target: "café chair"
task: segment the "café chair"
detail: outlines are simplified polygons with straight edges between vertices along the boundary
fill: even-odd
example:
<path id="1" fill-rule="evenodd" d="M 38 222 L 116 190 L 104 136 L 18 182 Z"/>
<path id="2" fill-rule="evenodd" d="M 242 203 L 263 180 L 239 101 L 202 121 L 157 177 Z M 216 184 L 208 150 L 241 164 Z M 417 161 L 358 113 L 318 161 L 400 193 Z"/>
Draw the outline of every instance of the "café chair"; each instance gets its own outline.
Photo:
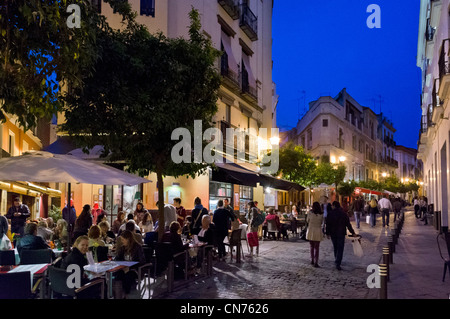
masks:
<path id="1" fill-rule="evenodd" d="M 0 266 L 8 266 L 12 265 L 12 266 L 16 265 L 15 252 L 14 250 L 7 250 L 5 251 L 0 251 Z"/>
<path id="2" fill-rule="evenodd" d="M 441 257 L 444 262 L 444 269 L 442 281 L 443 281 L 444 283 L 447 270 L 448 268 L 450 272 L 450 234 L 446 233 L 439 233 L 437 237 L 437 243 L 439 251 Z"/>
<path id="3" fill-rule="evenodd" d="M 279 231 L 278 230 L 275 220 L 268 220 L 267 223 L 268 228 L 267 233 L 268 231 L 268 236 L 269 238 L 272 233 L 273 238 L 276 240 L 277 240 Z"/>
<path id="4" fill-rule="evenodd" d="M 41 264 L 48 263 L 48 264 L 52 263 L 52 255 L 53 253 L 51 249 L 40 249 L 36 250 L 24 249 L 21 251 L 20 258 L 20 264 L 22 265 L 33 264 Z"/>
<path id="5" fill-rule="evenodd" d="M 99 263 L 108 260 L 108 252 L 109 248 L 106 246 L 100 246 L 94 247 L 93 246 L 89 247 L 89 250 L 92 251 L 94 260 Z"/>
<path id="6" fill-rule="evenodd" d="M 66 282 L 72 282 L 72 278 L 68 278 L 73 274 L 71 272 L 67 272 L 65 269 L 57 268 L 53 266 L 49 266 L 47 270 L 48 274 L 49 287 L 51 292 L 51 299 L 55 299 L 55 292 L 58 297 L 65 299 L 69 298 L 70 299 L 104 299 L 105 283 L 104 279 L 97 279 L 89 282 L 79 288 L 69 288 Z"/>
<path id="7" fill-rule="evenodd" d="M 31 274 L 28 270 L 24 272 L 8 273 L 0 273 L 0 299 L 32 299 L 37 297 L 37 291 L 40 284 L 42 280 L 42 277 L 37 281 L 33 287 L 31 287 Z"/>
<path id="8" fill-rule="evenodd" d="M 230 248 L 230 251 L 231 259 L 233 259 L 233 247 L 237 247 L 242 254 L 243 258 L 244 257 L 244 253 L 242 249 L 242 243 L 241 245 L 242 236 L 241 238 L 242 229 L 237 229 L 233 230 L 229 239 L 229 242 L 224 244 Z M 240 256 L 236 256 L 236 261 L 238 261 L 240 260 Z"/>

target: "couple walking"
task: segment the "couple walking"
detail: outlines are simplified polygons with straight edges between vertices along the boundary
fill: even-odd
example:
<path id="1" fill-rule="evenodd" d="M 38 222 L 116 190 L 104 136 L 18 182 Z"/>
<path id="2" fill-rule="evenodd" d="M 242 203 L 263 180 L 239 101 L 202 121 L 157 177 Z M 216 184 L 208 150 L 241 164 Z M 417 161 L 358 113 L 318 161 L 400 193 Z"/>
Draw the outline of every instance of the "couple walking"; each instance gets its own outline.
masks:
<path id="1" fill-rule="evenodd" d="M 334 251 L 336 269 L 341 270 L 341 265 L 345 243 L 345 237 L 347 233 L 347 228 L 355 237 L 355 232 L 353 229 L 348 216 L 343 210 L 338 202 L 334 201 L 332 204 L 332 210 L 327 212 L 326 222 L 326 232 L 327 238 L 332 240 Z M 321 206 L 318 202 L 314 202 L 312 208 L 307 217 L 307 231 L 306 238 L 310 243 L 311 264 L 315 267 L 319 267 L 318 263 L 320 242 L 323 240 L 322 224 L 324 220 L 323 212 Z"/>

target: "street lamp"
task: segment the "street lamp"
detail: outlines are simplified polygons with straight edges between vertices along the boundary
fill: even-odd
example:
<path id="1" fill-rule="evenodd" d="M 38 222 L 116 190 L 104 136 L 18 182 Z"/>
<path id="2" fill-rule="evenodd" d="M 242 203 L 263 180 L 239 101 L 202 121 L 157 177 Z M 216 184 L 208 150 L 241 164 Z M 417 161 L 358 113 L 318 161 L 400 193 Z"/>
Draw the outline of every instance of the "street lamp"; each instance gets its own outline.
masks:
<path id="1" fill-rule="evenodd" d="M 340 162 L 345 162 L 346 161 L 346 157 L 345 156 L 341 156 L 338 158 Z"/>
<path id="2" fill-rule="evenodd" d="M 382 175 L 382 177 L 385 177 L 383 178 L 387 177 L 387 173 L 385 172 L 383 172 Z"/>

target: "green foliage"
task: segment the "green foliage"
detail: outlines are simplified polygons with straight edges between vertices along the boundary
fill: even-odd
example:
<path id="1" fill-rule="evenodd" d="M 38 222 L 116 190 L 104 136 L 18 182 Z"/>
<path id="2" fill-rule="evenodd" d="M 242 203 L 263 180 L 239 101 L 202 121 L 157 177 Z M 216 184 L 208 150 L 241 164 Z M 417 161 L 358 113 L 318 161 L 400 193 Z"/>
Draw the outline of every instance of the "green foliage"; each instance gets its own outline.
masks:
<path id="1" fill-rule="evenodd" d="M 73 87 L 81 86 L 81 76 L 90 73 L 93 62 L 97 59 L 96 40 L 99 31 L 105 27 L 105 18 L 97 13 L 88 1 L 74 0 L 69 3 L 65 1 L 45 0 L 4 0 L 0 6 L 0 99 L 3 103 L 0 108 L 5 112 L 16 115 L 19 123 L 26 130 L 34 126 L 39 118 L 45 118 L 50 119 L 62 106 L 61 100 L 62 86 L 70 82 Z M 79 6 L 81 11 L 81 28 L 68 28 L 67 21 L 69 15 L 66 11 L 69 4 L 75 4 Z M 5 115 L 0 111 L 0 120 L 5 121 Z"/>
<path id="2" fill-rule="evenodd" d="M 343 182 L 338 186 L 337 190 L 339 194 L 345 197 L 348 197 L 352 195 L 355 189 L 358 185 L 359 184 L 352 180 L 351 181 Z"/>
<path id="3" fill-rule="evenodd" d="M 175 128 L 186 128 L 191 134 L 193 146 L 194 120 L 201 120 L 203 131 L 213 126 L 212 118 L 217 112 L 217 94 L 220 84 L 220 77 L 214 65 L 221 53 L 213 48 L 209 39 L 202 33 L 198 12 L 193 9 L 190 14 L 191 22 L 189 30 L 190 39 L 168 38 L 161 34 L 151 35 L 145 27 L 136 23 L 130 15 L 125 22 L 125 28 L 121 30 L 106 29 L 97 36 L 99 58 L 94 65 L 95 72 L 82 78 L 84 85 L 75 89 L 65 97 L 66 104 L 65 109 L 66 123 L 60 128 L 74 136 L 83 147 L 90 148 L 96 145 L 104 145 L 105 155 L 111 153 L 111 161 L 118 160 L 125 161 L 130 171 L 146 177 L 150 172 L 157 172 L 160 201 L 160 224 L 164 224 L 163 213 L 164 196 L 162 177 L 188 175 L 193 177 L 207 169 L 207 163 L 188 163 L 174 164 L 171 158 L 171 150 L 179 141 L 172 140 L 171 135 Z"/>
<path id="4" fill-rule="evenodd" d="M 52 205 L 52 206 L 48 213 L 48 217 L 51 217 L 55 223 L 60 219 L 62 218 L 62 212 L 60 208 L 54 205 Z"/>
<path id="5" fill-rule="evenodd" d="M 346 172 L 346 167 L 343 165 L 333 165 L 328 162 L 323 162 L 317 165 L 316 173 L 316 185 L 319 185 L 323 183 L 329 185 L 334 184 L 337 188 L 341 182 L 344 180 Z"/>
<path id="6" fill-rule="evenodd" d="M 315 184 L 315 175 L 316 163 L 312 156 L 308 154 L 304 151 L 303 147 L 294 144 L 291 142 L 282 147 L 279 151 L 279 170 L 276 175 L 282 174 L 285 179 L 292 181 L 300 185 L 305 186 L 310 186 Z"/>

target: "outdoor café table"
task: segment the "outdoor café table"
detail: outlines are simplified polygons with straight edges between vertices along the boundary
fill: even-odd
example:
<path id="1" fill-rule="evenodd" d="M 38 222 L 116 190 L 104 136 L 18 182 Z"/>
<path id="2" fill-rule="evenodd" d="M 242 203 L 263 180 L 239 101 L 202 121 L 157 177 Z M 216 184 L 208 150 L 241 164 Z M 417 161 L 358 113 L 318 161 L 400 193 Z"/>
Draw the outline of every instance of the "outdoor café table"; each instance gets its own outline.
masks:
<path id="1" fill-rule="evenodd" d="M 105 275 L 108 287 L 107 294 L 107 298 L 109 299 L 113 298 L 112 288 L 113 286 L 113 274 L 120 270 L 124 270 L 137 264 L 139 262 L 129 261 L 112 261 L 108 260 L 100 263 L 90 264 L 84 266 L 84 270 L 89 272 L 97 276 Z"/>
<path id="2" fill-rule="evenodd" d="M 43 299 L 45 298 L 45 289 L 46 285 L 45 281 L 46 275 L 46 271 L 49 264 L 43 263 L 45 264 L 33 264 L 13 266 L 4 266 L 0 267 L 0 273 L 9 273 L 26 272 L 30 272 L 31 287 L 33 287 L 33 281 L 35 277 L 38 278 L 42 277 L 43 281 L 42 279 L 40 286 L 41 287 L 40 292 L 40 298 Z"/>

